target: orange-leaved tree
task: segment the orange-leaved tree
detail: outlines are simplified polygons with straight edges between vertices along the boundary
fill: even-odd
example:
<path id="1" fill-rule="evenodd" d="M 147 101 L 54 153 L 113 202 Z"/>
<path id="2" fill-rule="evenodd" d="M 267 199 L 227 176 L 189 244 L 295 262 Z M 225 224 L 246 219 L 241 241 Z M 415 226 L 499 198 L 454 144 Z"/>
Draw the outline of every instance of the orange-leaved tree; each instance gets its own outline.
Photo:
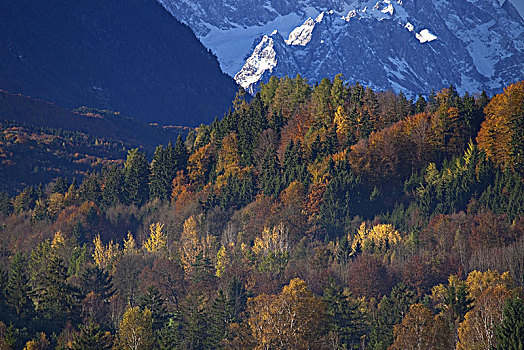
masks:
<path id="1" fill-rule="evenodd" d="M 524 81 L 521 81 L 505 88 L 504 93 L 494 96 L 485 109 L 486 119 L 481 125 L 481 129 L 477 137 L 477 141 L 480 149 L 485 151 L 488 157 L 496 164 L 504 168 L 508 167 L 521 173 L 524 174 Z"/>

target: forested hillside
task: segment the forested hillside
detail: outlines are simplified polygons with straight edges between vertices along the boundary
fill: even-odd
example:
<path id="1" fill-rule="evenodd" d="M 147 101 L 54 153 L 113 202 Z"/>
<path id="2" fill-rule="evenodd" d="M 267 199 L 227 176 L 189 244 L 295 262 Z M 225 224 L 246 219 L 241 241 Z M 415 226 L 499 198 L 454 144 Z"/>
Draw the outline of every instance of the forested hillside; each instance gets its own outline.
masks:
<path id="1" fill-rule="evenodd" d="M 80 182 L 62 176 L 40 186 L 27 187 L 14 196 L 0 193 L 0 341 L 2 348 L 63 349 L 140 349 L 513 349 L 523 345 L 524 227 L 524 82 L 513 84 L 498 96 L 458 94 L 453 86 L 413 101 L 391 92 L 377 92 L 360 85 L 344 85 L 341 75 L 312 87 L 299 76 L 268 81 L 250 102 L 241 90 L 224 118 L 156 148 L 152 159 L 138 149 L 130 150 L 123 161 L 103 163 Z M 10 154 L 3 154 L 3 162 L 10 160 Z"/>
<path id="2" fill-rule="evenodd" d="M 122 164 L 128 150 L 137 147 L 151 156 L 159 142 L 175 141 L 178 135 L 186 135 L 191 128 L 177 127 L 164 127 L 157 125 L 147 125 L 124 116 L 117 112 L 84 107 L 71 111 L 53 104 L 24 96 L 11 94 L 0 90 L 0 171 L 2 175 L 0 189 L 12 193 L 32 185 L 36 186 L 50 182 L 58 176 L 81 179 L 89 172 L 98 171 L 109 164 Z"/>

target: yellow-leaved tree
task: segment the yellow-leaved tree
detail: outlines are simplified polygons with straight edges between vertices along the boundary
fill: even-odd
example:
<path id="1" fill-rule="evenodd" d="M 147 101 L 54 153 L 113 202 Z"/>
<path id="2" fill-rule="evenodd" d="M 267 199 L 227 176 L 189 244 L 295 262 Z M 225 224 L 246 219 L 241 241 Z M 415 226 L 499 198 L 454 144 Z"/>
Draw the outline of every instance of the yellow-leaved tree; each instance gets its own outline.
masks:
<path id="1" fill-rule="evenodd" d="M 430 310 L 421 304 L 412 305 L 400 324 L 394 326 L 394 342 L 390 349 L 393 350 L 417 350 L 421 349 L 430 350 L 451 349 L 452 337 L 450 337 L 450 330 L 447 324 L 441 316 L 434 316 Z"/>
<path id="2" fill-rule="evenodd" d="M 477 141 L 480 149 L 486 152 L 486 155 L 496 164 L 502 167 L 507 167 L 523 174 L 524 170 L 524 92 L 524 80 L 504 88 L 504 93 L 494 96 L 491 101 L 485 109 L 486 118 L 482 125 L 477 137 Z"/>
<path id="3" fill-rule="evenodd" d="M 147 240 L 143 245 L 143 248 L 147 251 L 151 253 L 163 253 L 167 252 L 167 238 L 165 234 L 162 230 L 163 230 L 164 225 L 158 222 L 150 225 L 150 235 Z"/>
<path id="4" fill-rule="evenodd" d="M 131 307 L 124 313 L 123 318 L 118 327 L 117 341 L 115 345 L 115 349 L 146 350 L 152 349 L 154 340 L 152 328 L 152 320 L 151 311 L 146 308 L 142 310 L 138 307 Z"/>
<path id="5" fill-rule="evenodd" d="M 204 259 L 208 258 L 211 259 L 216 255 L 212 252 L 216 252 L 215 246 L 217 242 L 216 237 L 211 235 L 207 232 L 202 232 L 203 216 L 202 214 L 198 216 L 191 216 L 185 220 L 182 233 L 180 239 L 180 258 L 183 266 L 186 272 L 191 272 L 198 256 Z"/>
<path id="6" fill-rule="evenodd" d="M 493 349 L 495 342 L 495 327 L 500 324 L 503 318 L 503 310 L 505 302 L 513 296 L 517 291 L 515 290 L 509 290 L 505 285 L 497 284 L 482 291 L 475 301 L 475 306 L 465 316 L 464 320 L 460 325 L 458 331 L 459 341 L 457 345 L 457 350 Z"/>
<path id="7" fill-rule="evenodd" d="M 354 237 L 352 243 L 352 248 L 353 252 L 361 250 L 365 252 L 373 253 L 386 254 L 389 250 L 389 248 L 401 242 L 401 235 L 397 232 L 391 224 L 378 224 L 370 228 L 367 227 L 365 222 L 363 222 Z M 348 237 L 349 240 L 352 237 Z"/>
<path id="8" fill-rule="evenodd" d="M 262 294 L 248 301 L 247 312 L 249 316 L 248 324 L 257 349 L 321 349 L 323 337 L 327 329 L 326 324 L 327 320 L 324 302 L 309 290 L 305 281 L 297 278 L 290 281 L 278 295 L 270 295 Z"/>
<path id="9" fill-rule="evenodd" d="M 123 253 L 125 254 L 136 253 L 138 250 L 138 248 L 135 240 L 133 234 L 132 236 L 131 232 L 128 232 L 127 238 L 124 241 L 124 248 Z"/>
<path id="10" fill-rule="evenodd" d="M 488 269 L 488 270 L 484 272 L 476 271 L 476 270 L 469 273 L 466 282 L 467 288 L 469 292 L 469 297 L 474 300 L 478 298 L 482 293 L 485 290 L 489 287 L 498 285 L 502 285 L 508 289 L 512 289 L 515 285 L 514 281 L 512 277 L 509 272 L 505 272 L 500 275 L 497 271 L 493 271 Z"/>
<path id="11" fill-rule="evenodd" d="M 256 258 L 256 265 L 259 270 L 265 272 L 274 272 L 278 274 L 282 272 L 287 264 L 289 256 L 288 255 L 289 242 L 288 237 L 288 229 L 281 223 L 277 226 L 276 226 L 271 229 L 265 227 L 260 236 L 255 238 L 254 244 L 252 251 Z"/>
<path id="12" fill-rule="evenodd" d="M 121 254 L 118 244 L 113 242 L 113 240 L 110 241 L 107 246 L 104 246 L 101 240 L 100 234 L 97 234 L 93 240 L 94 248 L 93 257 L 96 264 L 99 268 L 105 269 L 112 270 L 117 261 Z"/>
<path id="13" fill-rule="evenodd" d="M 350 131 L 350 126 L 351 128 L 349 117 L 342 106 L 339 106 L 336 111 L 335 113 L 334 122 L 336 126 L 336 129 L 337 135 L 340 141 L 345 141 L 347 138 Z"/>
<path id="14" fill-rule="evenodd" d="M 51 349 L 51 345 L 45 333 L 41 332 L 37 335 L 36 339 L 31 340 L 26 343 L 24 347 L 24 350 L 44 350 Z"/>

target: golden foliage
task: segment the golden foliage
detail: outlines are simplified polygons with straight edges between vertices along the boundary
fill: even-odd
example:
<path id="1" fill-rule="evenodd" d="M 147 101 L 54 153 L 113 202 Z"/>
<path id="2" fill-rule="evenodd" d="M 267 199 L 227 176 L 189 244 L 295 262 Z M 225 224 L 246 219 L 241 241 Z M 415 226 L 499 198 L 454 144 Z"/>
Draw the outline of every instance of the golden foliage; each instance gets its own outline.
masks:
<path id="1" fill-rule="evenodd" d="M 289 243 L 288 240 L 288 231 L 282 222 L 277 226 L 275 226 L 271 231 L 269 228 L 265 227 L 260 237 L 256 237 L 254 243 L 252 250 L 257 255 L 261 255 L 266 256 L 271 253 L 283 253 L 287 252 Z"/>
<path id="2" fill-rule="evenodd" d="M 38 334 L 38 338 L 28 341 L 25 345 L 24 350 L 49 350 L 51 349 L 51 345 L 45 333 L 42 332 Z"/>
<path id="3" fill-rule="evenodd" d="M 522 147 L 523 127 L 522 118 L 524 118 L 524 80 L 504 88 L 504 93 L 494 96 L 484 111 L 486 115 L 486 120 L 481 124 L 481 129 L 477 137 L 477 141 L 480 149 L 486 152 L 486 155 L 496 164 L 502 167 L 508 167 L 515 170 L 518 166 L 522 167 L 523 160 Z"/>
<path id="4" fill-rule="evenodd" d="M 104 246 L 102 242 L 99 234 L 93 239 L 94 249 L 93 255 L 94 260 L 98 267 L 105 269 L 112 269 L 117 260 L 120 255 L 119 246 L 118 244 L 113 243 L 113 240 L 110 241 L 107 246 Z"/>
<path id="5" fill-rule="evenodd" d="M 145 308 L 142 312 L 139 307 L 131 307 L 124 313 L 123 318 L 119 325 L 118 332 L 118 336 L 116 348 L 119 349 L 148 350 L 152 348 L 154 340 L 152 328 L 152 321 L 151 310 Z"/>
<path id="6" fill-rule="evenodd" d="M 56 218 L 61 211 L 65 208 L 66 204 L 66 199 L 63 194 L 59 193 L 52 193 L 49 197 L 48 202 L 48 206 L 47 210 L 50 217 L 52 218 Z"/>
<path id="7" fill-rule="evenodd" d="M 412 305 L 400 324 L 394 326 L 394 342 L 390 349 L 395 350 L 416 350 L 423 349 L 432 350 L 449 349 L 451 345 L 450 342 L 451 338 L 448 326 L 443 319 L 439 316 L 434 317 L 432 312 L 427 308 L 420 304 Z"/>
<path id="8" fill-rule="evenodd" d="M 503 317 L 503 308 L 506 300 L 512 296 L 512 292 L 503 285 L 492 285 L 481 292 L 476 300 L 474 308 L 466 314 L 464 320 L 460 325 L 458 330 L 459 336 L 459 341 L 457 345 L 457 350 L 464 350 L 491 349 L 494 344 L 495 330 L 495 326 L 501 322 Z"/>
<path id="9" fill-rule="evenodd" d="M 192 184 L 197 185 L 204 185 L 206 178 L 207 173 L 212 162 L 213 155 L 214 151 L 214 146 L 210 143 L 201 147 L 192 154 L 190 156 L 188 162 L 188 167 L 189 179 Z"/>
<path id="10" fill-rule="evenodd" d="M 133 234 L 132 236 L 131 232 L 128 232 L 127 238 L 124 241 L 124 248 L 123 253 L 125 254 L 132 253 L 136 253 L 138 250 L 138 248 L 135 240 Z"/>
<path id="11" fill-rule="evenodd" d="M 401 235 L 389 224 L 379 224 L 367 229 L 366 223 L 364 221 L 359 228 L 356 235 L 354 236 L 352 244 L 352 250 L 355 251 L 360 247 L 364 251 L 370 251 L 371 253 L 376 251 L 384 253 L 391 247 L 401 242 Z M 349 241 L 351 237 L 348 236 Z"/>
<path id="12" fill-rule="evenodd" d="M 57 231 L 55 234 L 51 243 L 51 248 L 56 249 L 57 249 L 65 245 L 65 238 L 61 232 L 62 231 Z"/>
<path id="13" fill-rule="evenodd" d="M 231 243 L 226 246 L 222 245 L 220 249 L 218 250 L 217 254 L 215 267 L 216 269 L 216 276 L 221 277 L 223 276 L 228 266 L 230 266 L 232 261 L 232 253 L 234 253 L 235 247 L 235 243 Z"/>
<path id="14" fill-rule="evenodd" d="M 222 141 L 222 146 L 218 154 L 217 172 L 224 172 L 225 175 L 233 168 L 238 168 L 239 164 L 238 157 L 239 159 L 238 148 L 238 143 L 237 136 L 234 132 L 225 137 Z"/>
<path id="15" fill-rule="evenodd" d="M 152 253 L 167 252 L 167 238 L 165 234 L 162 230 L 164 226 L 158 222 L 150 225 L 150 235 L 146 242 L 145 242 L 143 246 L 146 251 Z"/>
<path id="16" fill-rule="evenodd" d="M 317 182 L 319 183 L 314 183 L 310 186 L 310 190 L 307 197 L 307 201 L 305 206 L 305 210 L 307 214 L 309 223 L 316 223 L 319 219 L 319 213 L 322 202 L 323 196 L 326 190 L 327 186 L 327 182 Z"/>
<path id="17" fill-rule="evenodd" d="M 339 140 L 345 140 L 349 134 L 350 128 L 351 127 L 349 117 L 342 106 L 339 106 L 336 111 L 335 113 L 334 122 L 336 126 L 336 130 Z"/>
<path id="18" fill-rule="evenodd" d="M 248 322 L 251 333 L 256 344 L 255 349 L 316 349 L 320 347 L 326 320 L 325 306 L 322 300 L 314 295 L 307 287 L 306 282 L 297 278 L 290 281 L 278 295 L 270 295 L 262 294 L 253 299 L 249 299 L 247 311 L 249 315 Z"/>
<path id="19" fill-rule="evenodd" d="M 196 217 L 192 216 L 185 220 L 182 233 L 180 239 L 180 258 L 186 273 L 190 272 L 199 255 L 202 255 L 203 258 L 212 258 L 213 254 L 213 250 L 216 244 L 216 237 L 202 231 L 203 214 Z"/>
<path id="20" fill-rule="evenodd" d="M 501 274 L 495 271 L 489 270 L 485 272 L 480 272 L 475 270 L 475 271 L 470 272 L 466 280 L 466 284 L 468 289 L 469 295 L 471 299 L 477 299 L 481 295 L 483 291 L 490 287 L 501 285 L 506 288 L 509 289 L 513 288 L 515 284 L 514 281 L 509 272 L 505 272 Z"/>

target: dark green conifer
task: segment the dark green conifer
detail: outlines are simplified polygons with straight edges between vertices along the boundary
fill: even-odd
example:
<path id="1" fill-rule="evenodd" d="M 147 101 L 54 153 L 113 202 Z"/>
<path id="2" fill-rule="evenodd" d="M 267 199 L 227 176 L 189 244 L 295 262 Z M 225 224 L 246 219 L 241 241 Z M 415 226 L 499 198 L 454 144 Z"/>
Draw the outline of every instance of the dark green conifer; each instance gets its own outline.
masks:
<path id="1" fill-rule="evenodd" d="M 502 322 L 496 327 L 495 333 L 496 345 L 495 349 L 502 350 L 524 350 L 524 302 L 519 297 L 515 297 L 508 300 L 504 306 Z"/>
<path id="2" fill-rule="evenodd" d="M 164 299 L 157 288 L 154 286 L 149 286 L 145 294 L 139 298 L 139 306 L 142 308 L 147 308 L 151 311 L 152 323 L 153 321 L 152 327 L 153 331 L 157 331 L 163 328 L 168 318 L 167 311 L 164 304 Z"/>
<path id="3" fill-rule="evenodd" d="M 329 330 L 338 337 L 339 349 L 359 349 L 361 337 L 365 334 L 366 328 L 363 316 L 359 310 L 359 306 L 357 301 L 352 299 L 347 295 L 345 295 L 342 287 L 333 281 L 324 289 L 324 294 L 323 298 L 327 306 L 326 311 L 329 318 Z"/>
<path id="4" fill-rule="evenodd" d="M 105 178 L 105 183 L 104 188 L 102 194 L 102 201 L 105 206 L 109 207 L 114 206 L 121 203 L 125 203 L 126 196 L 125 187 L 124 175 L 121 169 L 117 167 L 111 167 L 108 171 Z"/>
<path id="5" fill-rule="evenodd" d="M 135 148 L 129 151 L 125 164 L 124 174 L 126 193 L 127 191 L 127 203 L 139 205 L 144 203 L 147 201 L 149 192 L 148 184 L 149 170 L 149 165 L 144 153 Z"/>
<path id="6" fill-rule="evenodd" d="M 26 266 L 27 263 L 25 258 L 18 252 L 13 258 L 10 264 L 6 292 L 7 305 L 13 309 L 18 317 L 24 318 L 24 317 L 29 316 L 33 308 L 33 304 L 31 298 L 31 289 L 29 283 Z"/>
<path id="7" fill-rule="evenodd" d="M 281 190 L 280 177 L 280 167 L 277 154 L 274 150 L 268 149 L 262 161 L 262 167 L 260 175 L 260 184 L 262 191 L 267 195 L 277 197 Z"/>
<path id="8" fill-rule="evenodd" d="M 79 325 L 79 332 L 75 336 L 71 348 L 73 350 L 108 350 L 112 348 L 113 342 L 112 335 L 108 332 L 104 332 L 100 327 L 100 326 L 90 319 L 85 325 Z"/>

